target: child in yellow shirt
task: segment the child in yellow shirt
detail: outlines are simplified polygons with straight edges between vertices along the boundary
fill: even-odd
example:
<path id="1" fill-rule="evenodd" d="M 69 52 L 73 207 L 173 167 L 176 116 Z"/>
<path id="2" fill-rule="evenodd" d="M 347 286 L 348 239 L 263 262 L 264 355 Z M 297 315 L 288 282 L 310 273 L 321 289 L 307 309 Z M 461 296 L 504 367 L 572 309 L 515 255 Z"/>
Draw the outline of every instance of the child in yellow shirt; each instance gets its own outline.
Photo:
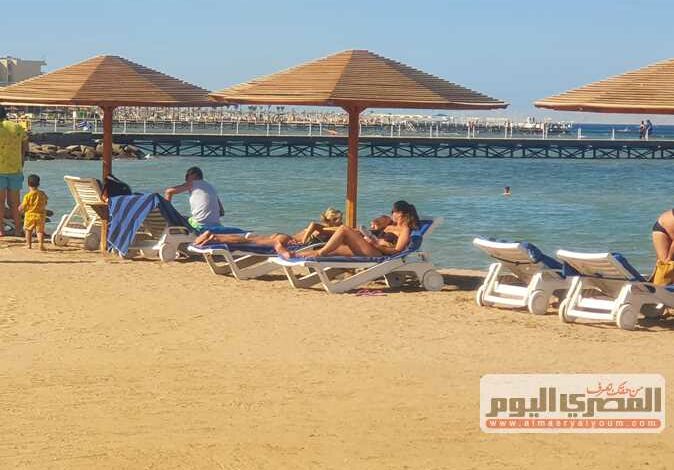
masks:
<path id="1" fill-rule="evenodd" d="M 29 187 L 29 192 L 25 195 L 19 210 L 24 213 L 24 228 L 26 240 L 26 245 L 28 249 L 32 249 L 32 240 L 33 230 L 37 233 L 40 251 L 45 251 L 44 242 L 46 215 L 46 208 L 48 200 L 47 196 L 43 191 L 39 190 L 40 180 L 38 175 L 32 174 L 27 177 L 27 183 Z"/>

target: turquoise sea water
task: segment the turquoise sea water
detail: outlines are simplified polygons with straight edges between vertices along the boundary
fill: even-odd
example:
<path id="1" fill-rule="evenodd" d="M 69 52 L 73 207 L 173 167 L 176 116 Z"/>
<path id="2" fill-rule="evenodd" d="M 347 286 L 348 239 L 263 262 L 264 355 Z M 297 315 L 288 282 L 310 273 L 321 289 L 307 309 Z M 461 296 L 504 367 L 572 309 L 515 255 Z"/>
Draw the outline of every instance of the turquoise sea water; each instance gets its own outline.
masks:
<path id="1" fill-rule="evenodd" d="M 661 212 L 674 206 L 671 183 L 674 176 L 674 167 L 670 161 L 594 161 L 459 159 L 386 159 L 364 158 L 360 160 L 359 223 L 388 211 L 396 199 L 405 199 L 415 204 L 420 213 L 444 217 L 444 223 L 424 244 L 435 262 L 443 267 L 486 268 L 489 260 L 470 245 L 472 238 L 479 235 L 511 240 L 529 240 L 551 253 L 558 248 L 623 252 L 641 271 L 648 271 L 653 261 L 650 227 Z M 162 191 L 165 186 L 182 182 L 185 169 L 198 164 L 220 193 L 226 209 L 225 224 L 239 226 L 263 233 L 277 231 L 291 232 L 302 228 L 328 206 L 343 207 L 345 187 L 346 158 L 209 158 L 164 157 L 143 161 L 114 161 L 113 174 L 129 183 L 135 191 Z M 50 196 L 49 207 L 56 212 L 55 221 L 72 207 L 72 201 L 63 182 L 63 175 L 100 176 L 101 162 L 45 161 L 26 163 L 26 174 L 34 172 L 41 176 L 43 188 Z M 187 210 L 187 196 L 178 196 L 174 203 L 182 212 Z M 513 196 L 509 198 L 500 196 L 505 185 L 512 186 Z"/>

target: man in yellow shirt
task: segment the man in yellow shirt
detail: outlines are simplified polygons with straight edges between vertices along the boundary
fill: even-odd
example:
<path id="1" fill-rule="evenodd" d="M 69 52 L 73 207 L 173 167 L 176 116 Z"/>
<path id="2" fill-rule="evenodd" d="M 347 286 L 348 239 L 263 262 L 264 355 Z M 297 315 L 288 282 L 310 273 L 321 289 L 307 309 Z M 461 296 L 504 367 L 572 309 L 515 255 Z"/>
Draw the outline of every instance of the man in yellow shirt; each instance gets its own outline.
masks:
<path id="1" fill-rule="evenodd" d="M 23 164 L 28 145 L 27 135 L 24 128 L 18 124 L 7 120 L 7 114 L 5 108 L 0 105 L 0 237 L 5 235 L 3 231 L 6 201 L 9 206 L 15 226 L 15 235 L 20 236 L 21 228 L 18 209 L 20 198 L 20 193 L 23 183 Z"/>

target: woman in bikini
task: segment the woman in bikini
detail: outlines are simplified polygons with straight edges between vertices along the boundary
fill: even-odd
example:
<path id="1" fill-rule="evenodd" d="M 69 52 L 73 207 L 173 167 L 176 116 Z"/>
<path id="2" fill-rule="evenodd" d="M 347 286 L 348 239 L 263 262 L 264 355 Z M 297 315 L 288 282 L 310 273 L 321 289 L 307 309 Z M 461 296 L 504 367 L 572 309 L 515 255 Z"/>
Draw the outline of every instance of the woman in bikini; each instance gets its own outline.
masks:
<path id="1" fill-rule="evenodd" d="M 674 208 L 661 214 L 652 228 L 652 239 L 657 258 L 659 261 L 666 262 L 671 261 L 674 257 Z"/>
<path id="2" fill-rule="evenodd" d="M 307 250 L 300 253 L 279 253 L 285 258 L 294 256 L 303 257 L 338 256 L 364 256 L 373 257 L 396 254 L 406 249 L 411 239 L 411 232 L 419 227 L 419 218 L 415 206 L 405 201 L 397 201 L 393 206 L 390 219 L 390 223 L 378 231 L 374 226 L 377 220 L 383 221 L 381 217 L 373 221 L 373 237 L 365 236 L 360 230 L 345 226 L 340 227 L 325 245 L 317 250 Z"/>

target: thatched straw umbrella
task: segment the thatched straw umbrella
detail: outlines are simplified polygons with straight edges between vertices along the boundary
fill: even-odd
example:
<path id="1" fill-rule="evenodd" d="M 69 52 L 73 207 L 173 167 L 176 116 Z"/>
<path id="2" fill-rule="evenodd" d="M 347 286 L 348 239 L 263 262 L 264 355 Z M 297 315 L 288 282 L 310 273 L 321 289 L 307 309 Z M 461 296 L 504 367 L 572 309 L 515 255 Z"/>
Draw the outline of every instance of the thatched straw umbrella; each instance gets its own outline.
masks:
<path id="1" fill-rule="evenodd" d="M 347 224 L 355 226 L 356 221 L 359 120 L 360 113 L 367 108 L 410 108 L 476 110 L 505 108 L 508 104 L 365 50 L 349 50 L 310 62 L 270 75 L 212 93 L 213 98 L 226 104 L 250 104 L 332 106 L 344 108 L 349 116 L 347 188 L 346 206 Z"/>
<path id="2" fill-rule="evenodd" d="M 117 56 L 102 55 L 0 89 L 0 103 L 9 104 L 56 105 L 75 106 L 99 106 L 103 112 L 103 181 L 111 173 L 112 163 L 112 133 L 114 108 L 121 106 L 213 106 L 214 102 L 207 95 L 208 91 Z M 103 222 L 100 250 L 105 251 L 107 227 L 107 221 Z"/>
<path id="3" fill-rule="evenodd" d="M 112 129 L 114 108 L 121 106 L 213 106 L 213 101 L 209 99 L 206 90 L 116 56 L 102 55 L 0 89 L 0 103 L 15 104 L 82 106 L 99 106 L 103 112 L 103 180 L 110 174 L 112 162 Z"/>
<path id="4" fill-rule="evenodd" d="M 674 114 L 674 59 L 669 59 L 646 67 L 582 86 L 563 93 L 533 102 L 537 107 L 557 110 L 607 113 L 652 114 Z"/>

